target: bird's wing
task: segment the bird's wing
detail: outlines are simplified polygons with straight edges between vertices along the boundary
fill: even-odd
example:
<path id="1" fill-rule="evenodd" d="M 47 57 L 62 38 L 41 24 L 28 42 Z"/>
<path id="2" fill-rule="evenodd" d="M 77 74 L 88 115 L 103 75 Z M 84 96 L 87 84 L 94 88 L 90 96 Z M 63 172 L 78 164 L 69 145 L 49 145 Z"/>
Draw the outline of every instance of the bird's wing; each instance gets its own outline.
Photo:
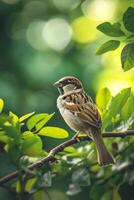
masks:
<path id="1" fill-rule="evenodd" d="M 82 121 L 96 128 L 100 128 L 101 126 L 101 118 L 97 108 L 96 107 L 92 100 L 86 93 L 81 92 L 79 93 L 74 93 L 69 95 L 64 98 L 64 107 L 74 114 L 74 115 L 79 117 Z"/>

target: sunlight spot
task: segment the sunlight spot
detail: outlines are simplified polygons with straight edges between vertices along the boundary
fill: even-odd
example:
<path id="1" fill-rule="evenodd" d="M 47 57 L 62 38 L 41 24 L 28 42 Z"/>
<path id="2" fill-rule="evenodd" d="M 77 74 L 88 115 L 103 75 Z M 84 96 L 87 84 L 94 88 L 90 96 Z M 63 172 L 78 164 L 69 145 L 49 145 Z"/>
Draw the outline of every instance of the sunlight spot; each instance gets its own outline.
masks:
<path id="1" fill-rule="evenodd" d="M 72 22 L 73 36 L 74 40 L 80 43 L 85 43 L 95 40 L 97 35 L 96 24 L 88 18 L 83 16 L 82 16 L 78 18 L 77 18 Z"/>
<path id="2" fill-rule="evenodd" d="M 33 22 L 29 25 L 29 26 L 27 30 L 26 37 L 27 35 L 27 39 L 30 45 L 34 48 L 38 50 L 44 50 L 48 48 L 48 47 L 43 38 L 42 33 L 43 29 L 45 25 L 45 22 L 43 21 L 35 21 Z"/>
<path id="3" fill-rule="evenodd" d="M 71 40 L 72 35 L 72 31 L 71 28 L 68 23 L 64 19 L 60 18 L 55 18 L 50 20 L 49 20 L 44 27 L 43 32 L 42 32 L 44 40 L 50 48 L 55 49 L 53 50 L 59 51 L 63 50 L 67 47 Z"/>
<path id="4" fill-rule="evenodd" d="M 90 2 L 92 1 L 86 0 L 82 5 L 82 10 L 85 15 L 96 20 L 102 21 L 103 20 L 108 20 L 112 18 L 114 14 L 115 8 L 116 7 L 115 2 L 114 2 L 110 0 L 97 0 Z"/>

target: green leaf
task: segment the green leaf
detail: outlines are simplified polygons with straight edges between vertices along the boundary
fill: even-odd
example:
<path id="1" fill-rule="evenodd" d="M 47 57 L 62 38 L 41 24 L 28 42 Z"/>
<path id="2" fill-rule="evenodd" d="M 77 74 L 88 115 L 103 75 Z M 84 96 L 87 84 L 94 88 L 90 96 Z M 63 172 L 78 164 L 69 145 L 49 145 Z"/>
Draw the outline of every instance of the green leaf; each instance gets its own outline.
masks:
<path id="1" fill-rule="evenodd" d="M 19 120 L 20 123 L 24 121 L 30 117 L 34 114 L 36 113 L 34 112 L 30 113 L 29 113 L 20 117 Z"/>
<path id="2" fill-rule="evenodd" d="M 121 200 L 121 197 L 118 191 L 118 187 L 114 187 L 112 191 L 112 189 L 105 193 L 104 194 L 101 199 L 102 200 Z"/>
<path id="3" fill-rule="evenodd" d="M 10 140 L 8 144 L 6 145 L 5 149 L 7 152 L 9 157 L 13 162 L 17 164 L 19 161 L 19 159 L 21 155 L 21 146 L 18 140 Z"/>
<path id="4" fill-rule="evenodd" d="M 112 51 L 118 48 L 120 44 L 120 41 L 114 40 L 110 40 L 106 42 L 100 46 L 96 53 L 98 55 L 100 55 L 109 51 Z"/>
<path id="5" fill-rule="evenodd" d="M 131 88 L 127 88 L 123 90 L 114 97 L 112 99 L 108 109 L 104 114 L 102 117 L 102 127 L 103 131 L 110 123 L 111 125 L 112 118 L 115 118 L 117 114 L 120 114 L 122 109 L 127 101 L 129 96 L 130 96 L 131 90 Z"/>
<path id="6" fill-rule="evenodd" d="M 68 132 L 65 130 L 61 128 L 55 127 L 45 127 L 41 129 L 38 134 L 44 136 L 55 138 L 61 139 L 62 138 L 67 138 L 68 136 Z"/>
<path id="7" fill-rule="evenodd" d="M 134 32 L 134 8 L 133 7 L 129 7 L 126 11 L 123 16 L 123 22 L 126 29 L 131 32 Z"/>
<path id="8" fill-rule="evenodd" d="M 30 189 L 31 191 L 37 181 L 37 178 L 32 178 L 28 180 L 25 185 L 25 190 L 26 192 L 30 192 Z"/>
<path id="9" fill-rule="evenodd" d="M 50 199 L 47 193 L 43 190 L 38 190 L 38 191 L 34 193 L 32 199 L 35 200 L 50 200 Z M 56 200 L 57 200 L 57 199 L 56 198 Z"/>
<path id="10" fill-rule="evenodd" d="M 122 200 L 122 199 L 118 191 L 118 187 L 114 187 L 113 191 L 112 200 Z"/>
<path id="11" fill-rule="evenodd" d="M 10 139 L 11 138 L 7 136 L 4 132 L 0 132 L 0 142 L 7 143 L 8 143 Z"/>
<path id="12" fill-rule="evenodd" d="M 111 103 L 109 107 L 110 113 L 112 117 L 114 117 L 118 114 L 119 114 L 121 110 L 127 101 L 127 100 L 131 93 L 131 88 L 127 88 L 125 89 L 124 89 L 113 98 Z"/>
<path id="13" fill-rule="evenodd" d="M 124 71 L 127 71 L 133 67 L 134 67 L 134 43 L 129 43 L 131 44 L 127 44 L 123 49 L 121 55 L 121 59 L 122 67 Z"/>
<path id="14" fill-rule="evenodd" d="M 20 193 L 21 191 L 21 183 L 22 182 L 18 181 L 16 183 L 16 193 Z"/>
<path id="15" fill-rule="evenodd" d="M 3 128 L 4 132 L 10 137 L 16 139 L 16 141 L 19 140 L 19 139 L 21 135 L 20 134 L 20 130 L 18 126 L 15 126 L 10 123 L 8 121 L 4 123 Z"/>
<path id="16" fill-rule="evenodd" d="M 9 114 L 9 115 L 11 118 L 11 120 L 14 125 L 18 123 L 19 120 L 17 115 L 10 111 Z"/>
<path id="17" fill-rule="evenodd" d="M 121 112 L 121 118 L 126 121 L 127 120 L 134 115 L 134 97 L 131 95 L 128 99 L 126 103 L 122 109 Z"/>
<path id="18" fill-rule="evenodd" d="M 105 34 L 109 36 L 116 37 L 124 36 L 125 35 L 123 31 L 122 31 L 120 27 L 121 27 L 120 23 L 116 23 L 112 24 L 108 22 L 105 22 L 97 26 L 97 29 Z"/>
<path id="19" fill-rule="evenodd" d="M 31 117 L 27 122 L 27 128 L 30 130 L 34 128 L 36 129 L 36 132 L 38 130 L 47 123 L 54 114 L 55 113 L 48 115 L 50 114 L 44 113 L 40 113 L 42 114 L 37 114 Z"/>
<path id="20" fill-rule="evenodd" d="M 127 36 L 125 40 L 125 41 L 131 43 L 129 42 L 134 42 L 134 34 L 130 34 L 132 35 Z"/>
<path id="21" fill-rule="evenodd" d="M 36 125 L 36 131 L 39 131 L 49 120 L 53 117 L 55 113 L 51 113 L 53 114 L 48 115 L 42 120 L 38 123 Z"/>
<path id="22" fill-rule="evenodd" d="M 109 88 L 104 88 L 100 90 L 99 90 L 96 97 L 96 103 L 98 107 L 101 111 L 103 111 L 107 109 L 108 105 L 110 102 L 111 98 L 111 94 L 109 90 L 107 89 Z"/>
<path id="23" fill-rule="evenodd" d="M 37 135 L 32 133 L 33 132 L 27 131 L 23 133 L 22 138 L 22 148 L 21 146 L 22 154 L 25 155 L 31 156 L 33 157 L 40 156 L 42 152 L 42 142 L 41 138 Z"/>
<path id="24" fill-rule="evenodd" d="M 77 151 L 73 146 L 69 146 L 65 148 L 64 147 L 64 151 L 70 153 L 76 153 Z"/>
<path id="25" fill-rule="evenodd" d="M 4 102 L 0 97 L 0 112 L 2 112 L 4 106 Z"/>

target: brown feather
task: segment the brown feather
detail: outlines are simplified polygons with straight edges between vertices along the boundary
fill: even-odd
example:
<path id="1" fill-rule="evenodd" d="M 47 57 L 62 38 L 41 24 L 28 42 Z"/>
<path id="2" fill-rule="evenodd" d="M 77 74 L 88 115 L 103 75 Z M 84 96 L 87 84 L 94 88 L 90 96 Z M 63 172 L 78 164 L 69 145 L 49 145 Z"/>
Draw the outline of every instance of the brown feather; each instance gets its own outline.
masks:
<path id="1" fill-rule="evenodd" d="M 100 129 L 101 125 L 101 118 L 99 113 L 96 107 L 91 98 L 86 95 L 88 94 L 81 92 L 83 93 L 78 92 L 80 93 L 68 94 L 70 95 L 65 97 L 67 98 L 64 98 L 64 107 L 75 114 L 77 116 L 84 122 L 96 128 Z M 69 97 L 71 98 L 68 98 Z"/>

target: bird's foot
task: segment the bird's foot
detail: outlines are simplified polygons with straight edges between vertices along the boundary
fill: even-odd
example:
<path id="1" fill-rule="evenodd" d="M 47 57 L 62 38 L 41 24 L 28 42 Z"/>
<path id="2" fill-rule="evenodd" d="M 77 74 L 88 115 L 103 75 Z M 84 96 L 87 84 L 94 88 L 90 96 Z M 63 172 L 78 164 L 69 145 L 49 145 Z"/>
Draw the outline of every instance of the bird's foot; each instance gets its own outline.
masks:
<path id="1" fill-rule="evenodd" d="M 71 138 L 78 141 L 77 142 L 81 143 L 80 142 L 79 135 L 80 132 L 78 132 Z"/>

